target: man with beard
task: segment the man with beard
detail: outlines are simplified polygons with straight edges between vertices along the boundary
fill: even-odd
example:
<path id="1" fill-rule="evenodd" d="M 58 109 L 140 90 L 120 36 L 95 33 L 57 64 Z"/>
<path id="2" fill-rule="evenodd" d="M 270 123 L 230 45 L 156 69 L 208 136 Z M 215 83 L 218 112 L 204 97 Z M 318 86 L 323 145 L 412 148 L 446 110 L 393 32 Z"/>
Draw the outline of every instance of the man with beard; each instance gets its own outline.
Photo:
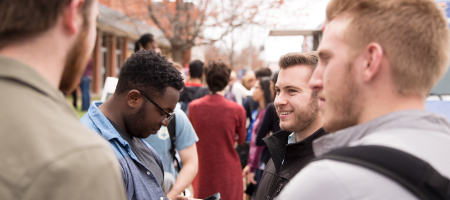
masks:
<path id="1" fill-rule="evenodd" d="M 276 95 L 274 103 L 275 107 L 280 119 L 280 125 L 281 131 L 263 139 L 272 156 L 265 168 L 256 193 L 256 199 L 272 199 L 277 196 L 283 187 L 290 181 L 292 177 L 304 167 L 310 160 L 314 158 L 312 146 L 312 141 L 326 134 L 321 127 L 322 123 L 321 114 L 319 113 L 318 104 L 317 92 L 313 92 L 308 86 L 309 79 L 317 65 L 318 59 L 316 52 L 310 52 L 306 53 L 289 53 L 281 57 L 279 61 L 280 70 L 278 76 L 278 80 L 276 84 Z"/>
<path id="2" fill-rule="evenodd" d="M 445 177 L 450 177 L 450 124 L 444 116 L 425 111 L 425 101 L 430 91 L 447 70 L 450 52 L 448 23 L 446 18 L 433 0 L 332 0 L 327 7 L 327 15 L 328 23 L 319 50 L 320 62 L 310 81 L 310 88 L 317 92 L 320 100 L 320 107 L 323 117 L 323 129 L 332 133 L 315 141 L 313 145 L 315 156 L 321 156 L 339 148 L 336 152 L 366 148 L 375 145 L 394 153 L 398 151 L 412 155 L 427 163 Z M 327 159 L 323 159 L 307 165 L 288 185 L 280 195 L 281 199 L 418 199 L 410 191 L 395 181 L 367 168 L 355 164 Z M 397 161 L 384 156 L 379 159 L 392 163 Z M 395 166 L 408 171 L 411 166 Z M 420 183 L 425 186 L 426 181 Z"/>
<path id="3" fill-rule="evenodd" d="M 83 126 L 61 92 L 68 93 L 75 88 L 86 66 L 94 46 L 96 31 L 96 19 L 98 15 L 98 0 L 1 0 L 0 5 L 0 90 L 2 94 L 0 98 L 0 136 L 0 199 L 22 199 L 72 200 L 91 199 L 126 199 L 123 183 L 120 177 L 120 168 L 110 146 L 100 137 Z"/>
<path id="4" fill-rule="evenodd" d="M 178 101 L 180 91 L 184 86 L 183 78 L 177 69 L 164 57 L 152 50 L 148 51 L 142 50 L 131 55 L 124 64 L 121 69 L 115 93 L 103 103 L 98 101 L 94 101 L 85 115 L 81 118 L 82 123 L 104 137 L 113 146 L 122 168 L 122 173 L 127 193 L 129 199 L 143 200 L 150 199 L 167 199 L 162 189 L 164 174 L 163 166 L 160 158 L 154 149 L 143 140 L 152 134 L 156 134 L 162 125 L 167 126 L 174 115 L 174 110 Z M 180 196 L 174 199 L 185 199 Z"/>

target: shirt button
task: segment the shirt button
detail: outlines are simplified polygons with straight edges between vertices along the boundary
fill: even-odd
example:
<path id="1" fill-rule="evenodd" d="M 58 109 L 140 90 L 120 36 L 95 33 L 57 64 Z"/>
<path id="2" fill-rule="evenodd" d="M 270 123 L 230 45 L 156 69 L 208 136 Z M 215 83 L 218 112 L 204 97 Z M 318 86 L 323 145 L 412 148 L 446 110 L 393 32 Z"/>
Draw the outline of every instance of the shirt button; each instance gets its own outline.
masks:
<path id="1" fill-rule="evenodd" d="M 150 175 L 150 173 L 151 172 L 147 171 L 147 175 Z"/>
<path id="2" fill-rule="evenodd" d="M 160 200 L 164 200 L 164 198 L 162 197 L 160 197 Z"/>

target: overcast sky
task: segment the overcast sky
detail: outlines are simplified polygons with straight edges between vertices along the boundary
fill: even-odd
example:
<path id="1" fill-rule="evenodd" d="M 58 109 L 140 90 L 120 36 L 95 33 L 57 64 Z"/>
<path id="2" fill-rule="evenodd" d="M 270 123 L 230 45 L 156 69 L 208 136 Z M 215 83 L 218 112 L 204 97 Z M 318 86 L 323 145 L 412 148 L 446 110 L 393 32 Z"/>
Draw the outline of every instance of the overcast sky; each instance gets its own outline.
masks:
<path id="1" fill-rule="evenodd" d="M 265 47 L 265 53 L 264 57 L 267 62 L 276 62 L 279 60 L 280 56 L 290 52 L 300 51 L 302 50 L 303 36 L 268 36 L 268 32 L 267 32 L 264 43 Z M 315 29 L 321 24 L 325 21 L 325 14 L 326 6 L 330 0 L 316 0 L 310 5 L 308 5 L 307 16 L 302 17 L 297 19 L 295 16 L 283 16 L 287 21 L 292 23 L 279 28 L 277 26 L 275 29 L 281 30 L 296 29 Z M 301 7 L 302 1 L 291 2 L 293 8 L 297 7 Z"/>
<path id="2" fill-rule="evenodd" d="M 266 62 L 277 62 L 280 56 L 289 52 L 300 51 L 303 40 L 303 36 L 273 36 L 269 37 L 270 30 L 287 30 L 310 29 L 316 29 L 325 19 L 325 12 L 326 6 L 329 0 L 284 0 L 285 3 L 278 9 L 263 14 L 261 15 L 265 18 L 264 25 L 252 26 L 242 30 L 235 31 L 233 35 L 229 34 L 224 40 L 216 45 L 226 46 L 231 47 L 231 37 L 234 37 L 235 45 L 235 50 L 239 51 L 249 45 L 250 43 L 257 47 L 264 47 L 265 51 L 262 57 Z M 207 29 L 204 33 L 205 36 L 213 38 L 222 31 L 219 30 Z"/>

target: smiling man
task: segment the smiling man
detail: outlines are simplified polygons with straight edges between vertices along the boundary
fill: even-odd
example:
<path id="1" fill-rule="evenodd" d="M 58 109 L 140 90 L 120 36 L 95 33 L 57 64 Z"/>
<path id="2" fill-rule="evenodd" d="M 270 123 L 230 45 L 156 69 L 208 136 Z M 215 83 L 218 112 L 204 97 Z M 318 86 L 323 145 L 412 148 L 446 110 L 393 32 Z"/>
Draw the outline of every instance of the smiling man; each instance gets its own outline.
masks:
<path id="1" fill-rule="evenodd" d="M 290 53 L 285 55 L 280 58 L 279 63 L 281 70 L 279 71 L 278 80 L 276 84 L 276 97 L 274 103 L 280 119 L 280 126 L 282 130 L 270 136 L 263 139 L 270 152 L 272 157 L 269 161 L 264 171 L 257 190 L 255 199 L 272 199 L 278 195 L 281 190 L 290 180 L 299 171 L 314 157 L 312 147 L 312 141 L 326 134 L 321 128 L 322 122 L 318 103 L 317 92 L 313 92 L 308 86 L 309 80 L 318 62 L 318 58 L 316 52 L 309 52 L 307 53 Z"/>
<path id="2" fill-rule="evenodd" d="M 151 50 L 147 52 L 143 50 L 132 55 L 124 64 L 121 70 L 115 93 L 104 103 L 96 101 L 92 103 L 86 115 L 81 119 L 82 123 L 107 139 L 114 148 L 122 169 L 123 178 L 129 199 L 143 200 L 148 199 L 167 199 L 161 188 L 164 178 L 164 172 L 161 160 L 156 151 L 143 140 L 152 134 L 156 134 L 162 125 L 166 126 L 173 117 L 173 111 L 178 101 L 180 91 L 184 86 L 183 80 L 177 69 L 161 55 Z"/>
<path id="3" fill-rule="evenodd" d="M 315 156 L 336 152 L 349 152 L 353 155 L 361 153 L 359 150 L 377 146 L 382 149 L 390 149 L 391 154 L 364 156 L 358 157 L 368 159 L 378 157 L 380 161 L 385 160 L 390 163 L 396 163 L 395 167 L 403 170 L 398 173 L 390 173 L 398 176 L 408 172 L 413 165 L 402 166 L 408 156 L 414 156 L 432 167 L 445 177 L 450 177 L 450 124 L 444 116 L 425 111 L 425 101 L 430 91 L 447 70 L 450 52 L 448 23 L 446 18 L 435 2 L 430 0 L 332 0 L 327 7 L 327 25 L 319 49 L 320 62 L 310 81 L 310 88 L 317 92 L 322 105 L 320 109 L 323 115 L 323 128 L 331 133 L 313 142 Z M 360 165 L 328 158 L 308 164 L 289 184 L 280 195 L 280 199 L 421 199 L 394 180 Z M 436 175 L 431 179 L 419 177 L 423 181 L 419 184 L 428 186 L 440 185 Z M 400 150 L 404 154 L 397 160 L 389 157 Z M 413 174 L 420 174 L 420 170 L 413 170 Z M 411 176 L 404 180 L 415 179 Z M 430 179 L 432 185 L 426 185 Z"/>

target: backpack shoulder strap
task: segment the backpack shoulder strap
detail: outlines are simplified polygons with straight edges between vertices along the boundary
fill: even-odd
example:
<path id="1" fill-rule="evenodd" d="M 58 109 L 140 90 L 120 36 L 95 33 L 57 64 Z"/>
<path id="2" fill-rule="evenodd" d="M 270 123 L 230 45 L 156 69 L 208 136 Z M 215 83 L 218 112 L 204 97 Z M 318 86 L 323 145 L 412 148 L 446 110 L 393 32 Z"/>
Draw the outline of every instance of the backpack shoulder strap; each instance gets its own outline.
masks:
<path id="1" fill-rule="evenodd" d="M 173 159 L 177 166 L 176 168 L 179 173 L 181 169 L 181 167 L 180 163 L 176 156 L 175 146 L 176 134 L 176 115 L 174 115 L 173 119 L 170 121 L 167 128 L 168 128 L 169 136 L 170 136 L 171 146 L 170 150 L 169 150 L 171 154 Z M 185 191 L 183 191 L 184 196 L 185 195 Z"/>
<path id="2" fill-rule="evenodd" d="M 176 157 L 176 150 L 175 146 L 176 134 L 176 115 L 174 115 L 174 117 L 169 123 L 167 128 L 169 133 L 171 143 L 171 147 L 169 151 L 172 156 L 173 160 L 177 163 L 177 170 L 180 171 L 181 169 L 180 163 Z"/>
<path id="3" fill-rule="evenodd" d="M 450 199 L 450 181 L 433 168 L 430 164 L 408 153 L 390 147 L 371 145 L 365 146 L 347 147 L 334 150 L 315 159 L 314 161 L 328 159 L 349 163 L 367 168 L 377 172 L 395 181 L 421 199 Z"/>
<path id="4" fill-rule="evenodd" d="M 171 144 L 170 152 L 172 156 L 175 156 L 175 147 L 174 143 L 176 138 L 176 133 L 175 135 L 176 129 L 176 115 L 174 115 L 174 117 L 169 123 L 167 127 L 169 133 Z"/>

